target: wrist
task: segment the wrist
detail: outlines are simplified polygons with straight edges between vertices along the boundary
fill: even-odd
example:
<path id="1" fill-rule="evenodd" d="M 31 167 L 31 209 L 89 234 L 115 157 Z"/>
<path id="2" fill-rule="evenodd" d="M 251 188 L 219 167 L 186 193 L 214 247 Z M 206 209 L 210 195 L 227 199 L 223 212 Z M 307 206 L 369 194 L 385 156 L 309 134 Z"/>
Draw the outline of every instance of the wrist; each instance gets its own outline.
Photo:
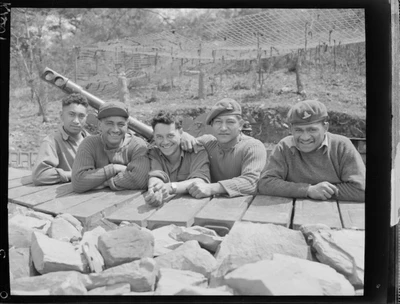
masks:
<path id="1" fill-rule="evenodd" d="M 173 182 L 168 185 L 170 185 L 169 194 L 176 194 L 177 190 L 177 184 Z"/>

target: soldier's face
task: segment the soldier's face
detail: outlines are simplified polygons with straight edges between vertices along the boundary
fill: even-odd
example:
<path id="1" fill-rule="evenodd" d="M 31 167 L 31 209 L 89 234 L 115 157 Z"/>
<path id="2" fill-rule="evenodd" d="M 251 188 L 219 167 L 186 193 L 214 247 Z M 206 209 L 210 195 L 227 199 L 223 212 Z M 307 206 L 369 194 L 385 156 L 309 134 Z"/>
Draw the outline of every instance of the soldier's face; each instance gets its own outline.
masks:
<path id="1" fill-rule="evenodd" d="M 298 149 L 303 152 L 308 153 L 314 151 L 319 148 L 322 143 L 324 139 L 329 126 L 329 123 L 318 122 L 314 123 L 302 125 L 291 125 L 291 131 L 294 138 L 295 143 Z"/>
<path id="2" fill-rule="evenodd" d="M 108 148 L 114 148 L 119 147 L 122 142 L 123 141 L 128 128 L 128 122 L 125 117 L 117 116 L 109 116 L 111 117 L 106 117 L 100 120 L 99 128 L 101 132 L 102 137 Z"/>
<path id="3" fill-rule="evenodd" d="M 243 124 L 243 120 L 239 119 L 236 115 L 221 115 L 213 119 L 212 126 L 215 136 L 220 143 L 224 144 L 228 143 L 237 138 L 241 131 Z"/>
<path id="4" fill-rule="evenodd" d="M 87 114 L 87 108 L 80 104 L 72 103 L 63 107 L 61 113 L 61 118 L 63 125 L 65 131 L 71 135 L 75 135 L 79 134 L 82 130 L 86 120 Z"/>
<path id="5" fill-rule="evenodd" d="M 154 139 L 157 146 L 166 157 L 172 155 L 180 149 L 181 134 L 182 130 L 175 127 L 175 122 L 169 125 L 161 123 L 157 123 L 154 128 Z"/>

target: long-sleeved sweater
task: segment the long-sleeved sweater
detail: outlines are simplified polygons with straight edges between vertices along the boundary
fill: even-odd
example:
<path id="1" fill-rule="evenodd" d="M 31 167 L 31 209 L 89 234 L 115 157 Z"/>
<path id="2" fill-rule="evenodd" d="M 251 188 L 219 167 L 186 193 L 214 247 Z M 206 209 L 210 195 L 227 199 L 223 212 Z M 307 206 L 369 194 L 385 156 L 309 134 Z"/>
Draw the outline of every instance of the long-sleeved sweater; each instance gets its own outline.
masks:
<path id="1" fill-rule="evenodd" d="M 86 138 L 79 147 L 72 169 L 72 187 L 75 192 L 83 192 L 97 187 L 107 181 L 112 190 L 135 189 L 133 190 L 145 189 L 147 186 L 150 163 L 147 154 L 147 145 L 144 140 L 130 133 L 126 133 L 124 141 L 121 147 L 114 149 L 107 149 L 100 135 L 91 136 Z M 113 164 L 127 165 L 127 169 L 123 172 L 116 174 Z"/>
<path id="2" fill-rule="evenodd" d="M 337 186 L 339 190 L 338 196 L 333 199 L 352 201 L 364 201 L 365 197 L 365 166 L 359 153 L 349 139 L 343 136 L 334 134 L 327 132 L 325 139 L 321 147 L 314 151 L 307 153 L 302 152 L 295 146 L 293 136 L 289 136 L 282 139 L 274 149 L 270 157 L 269 162 L 262 174 L 259 184 L 259 193 L 268 195 L 299 198 L 307 198 L 307 191 L 309 186 L 317 184 L 324 181 L 331 183 Z"/>
<path id="3" fill-rule="evenodd" d="M 75 140 L 66 133 L 62 126 L 59 126 L 57 131 L 50 135 L 49 135 L 44 138 L 39 150 L 32 173 L 32 180 L 35 185 L 41 185 L 61 183 L 65 183 L 70 181 L 70 177 L 69 177 L 72 167 L 79 145 Z M 86 138 L 89 134 L 84 130 L 82 130 L 82 136 Z"/>
<path id="4" fill-rule="evenodd" d="M 265 165 L 266 161 L 266 150 L 261 141 L 245 135 L 239 135 L 239 140 L 236 145 L 226 150 L 222 149 L 219 144 L 217 139 L 212 135 L 205 134 L 197 139 L 204 145 L 208 153 L 210 162 L 211 183 L 218 183 L 223 187 L 230 197 L 245 195 L 252 195 L 256 194 L 257 188 L 257 184 L 259 180 L 261 172 Z"/>

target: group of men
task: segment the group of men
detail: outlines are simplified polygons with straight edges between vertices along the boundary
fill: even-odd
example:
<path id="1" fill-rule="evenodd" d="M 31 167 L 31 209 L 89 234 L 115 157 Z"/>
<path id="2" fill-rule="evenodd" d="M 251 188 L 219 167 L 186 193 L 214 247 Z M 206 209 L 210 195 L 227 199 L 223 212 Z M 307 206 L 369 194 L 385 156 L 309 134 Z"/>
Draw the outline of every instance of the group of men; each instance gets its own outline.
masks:
<path id="1" fill-rule="evenodd" d="M 128 129 L 129 110 L 125 104 L 113 101 L 104 103 L 98 110 L 99 135 L 89 135 L 84 129 L 88 105 L 86 98 L 80 94 L 73 93 L 62 99 L 61 124 L 57 132 L 46 137 L 41 146 L 33 171 L 33 183 L 37 185 L 71 182 L 74 192 L 81 192 L 108 187 L 114 190 L 132 189 L 148 191 L 143 195 L 148 204 L 158 206 L 168 201 L 176 195 L 186 193 L 196 198 L 223 195 L 231 197 L 260 194 L 321 200 L 334 199 L 356 201 L 365 201 L 365 166 L 359 153 L 348 138 L 328 132 L 329 127 L 327 110 L 324 104 L 315 100 L 301 101 L 292 106 L 288 113 L 291 135 L 284 138 L 277 144 L 268 160 L 264 143 L 244 133 L 248 127 L 242 117 L 242 109 L 238 102 L 230 98 L 224 98 L 213 106 L 206 119 L 206 124 L 212 127 L 213 135 L 207 134 L 195 138 L 182 130 L 182 118 L 169 112 L 159 111 L 150 122 L 153 130 L 153 142 L 149 144 Z"/>

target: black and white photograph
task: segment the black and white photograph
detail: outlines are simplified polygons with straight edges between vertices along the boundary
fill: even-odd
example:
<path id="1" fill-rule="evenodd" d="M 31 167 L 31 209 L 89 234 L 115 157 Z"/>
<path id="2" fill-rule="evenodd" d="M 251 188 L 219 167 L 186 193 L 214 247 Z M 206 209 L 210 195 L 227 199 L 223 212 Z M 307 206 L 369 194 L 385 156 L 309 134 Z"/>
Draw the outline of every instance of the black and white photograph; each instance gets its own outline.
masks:
<path id="1" fill-rule="evenodd" d="M 366 223 L 367 163 L 378 161 L 367 156 L 367 76 L 370 70 L 367 63 L 366 12 L 364 8 L 98 8 L 4 7 L 10 21 L 7 224 L 10 296 L 142 296 L 147 297 L 168 296 L 294 296 L 364 297 L 364 289 L 367 227 Z"/>

